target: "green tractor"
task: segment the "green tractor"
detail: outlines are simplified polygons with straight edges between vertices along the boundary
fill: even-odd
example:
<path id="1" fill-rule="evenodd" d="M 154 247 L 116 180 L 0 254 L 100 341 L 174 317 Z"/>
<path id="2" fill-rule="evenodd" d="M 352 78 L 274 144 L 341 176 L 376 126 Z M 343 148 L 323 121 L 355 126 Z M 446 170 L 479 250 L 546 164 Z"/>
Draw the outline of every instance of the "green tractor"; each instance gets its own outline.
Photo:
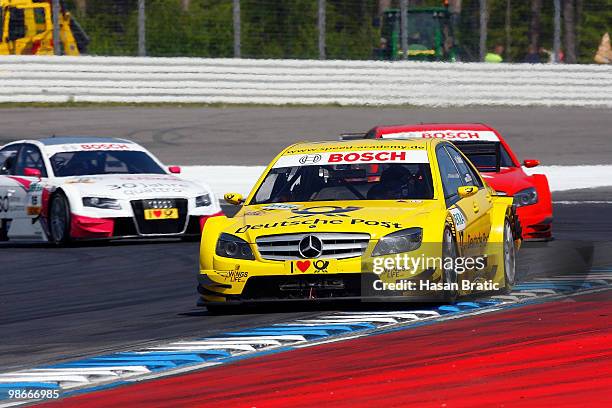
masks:
<path id="1" fill-rule="evenodd" d="M 453 62 L 457 61 L 458 52 L 454 34 L 453 14 L 445 7 L 420 7 L 407 9 L 407 42 L 408 46 L 406 59 L 416 61 L 444 61 Z M 402 37 L 401 14 L 399 9 L 387 9 L 382 13 L 381 36 L 381 45 L 376 51 L 378 59 L 391 60 L 397 60 L 404 59 L 404 51 L 402 47 Z"/>

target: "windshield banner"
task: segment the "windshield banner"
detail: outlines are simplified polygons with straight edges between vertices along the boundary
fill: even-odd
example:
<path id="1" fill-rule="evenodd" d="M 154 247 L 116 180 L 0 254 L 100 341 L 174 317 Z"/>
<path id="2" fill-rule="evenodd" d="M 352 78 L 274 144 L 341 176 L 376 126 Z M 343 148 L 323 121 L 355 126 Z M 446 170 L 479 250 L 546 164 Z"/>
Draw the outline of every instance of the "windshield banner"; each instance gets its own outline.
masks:
<path id="1" fill-rule="evenodd" d="M 60 152 L 69 152 L 90 151 L 94 152 L 99 151 L 147 151 L 137 144 L 127 142 L 123 143 L 119 142 L 120 143 L 84 143 L 64 144 L 45 146 L 44 149 L 48 156 L 51 156 Z"/>
<path id="2" fill-rule="evenodd" d="M 384 139 L 439 139 L 461 141 L 483 141 L 496 142 L 500 140 L 494 132 L 490 131 L 460 130 L 432 130 L 430 131 L 413 131 L 384 134 L 380 137 Z"/>
<path id="3" fill-rule="evenodd" d="M 315 153 L 300 155 L 288 155 L 280 157 L 276 162 L 273 167 L 274 168 L 321 165 L 326 165 L 367 164 L 395 163 L 409 163 L 416 164 L 429 162 L 427 152 L 423 150 L 377 150 L 375 151 L 342 151 L 331 153 Z"/>

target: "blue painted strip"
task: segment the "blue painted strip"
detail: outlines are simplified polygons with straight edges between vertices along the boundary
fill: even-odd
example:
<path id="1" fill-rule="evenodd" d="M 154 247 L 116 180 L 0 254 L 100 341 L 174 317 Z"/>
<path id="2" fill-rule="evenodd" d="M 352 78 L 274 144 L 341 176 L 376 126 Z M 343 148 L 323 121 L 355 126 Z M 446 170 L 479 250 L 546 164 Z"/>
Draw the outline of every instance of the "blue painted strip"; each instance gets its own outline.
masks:
<path id="1" fill-rule="evenodd" d="M 463 309 L 471 309 L 483 307 L 479 304 L 474 302 L 459 302 L 455 304 Z"/>
<path id="2" fill-rule="evenodd" d="M 444 305 L 437 308 L 437 309 L 441 314 L 445 314 L 458 312 L 462 310 L 458 307 L 453 305 Z"/>
<path id="3" fill-rule="evenodd" d="M 491 300 L 479 301 L 477 302 L 483 307 L 485 307 L 498 304 L 503 303 L 501 300 L 493 299 L 489 299 Z"/>

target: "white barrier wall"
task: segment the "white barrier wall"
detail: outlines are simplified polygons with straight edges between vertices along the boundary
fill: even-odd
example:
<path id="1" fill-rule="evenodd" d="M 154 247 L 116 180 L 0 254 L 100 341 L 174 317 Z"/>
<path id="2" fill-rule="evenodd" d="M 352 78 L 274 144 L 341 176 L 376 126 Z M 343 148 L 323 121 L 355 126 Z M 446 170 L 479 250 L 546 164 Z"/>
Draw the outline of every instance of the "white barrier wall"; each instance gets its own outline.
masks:
<path id="1" fill-rule="evenodd" d="M 488 105 L 612 106 L 612 66 L 584 65 L 444 63 L 363 61 L 263 60 L 235 59 L 100 57 L 48 57 L 0 56 L 0 102 L 75 102 L 198 103 L 314 104 L 447 106 Z"/>

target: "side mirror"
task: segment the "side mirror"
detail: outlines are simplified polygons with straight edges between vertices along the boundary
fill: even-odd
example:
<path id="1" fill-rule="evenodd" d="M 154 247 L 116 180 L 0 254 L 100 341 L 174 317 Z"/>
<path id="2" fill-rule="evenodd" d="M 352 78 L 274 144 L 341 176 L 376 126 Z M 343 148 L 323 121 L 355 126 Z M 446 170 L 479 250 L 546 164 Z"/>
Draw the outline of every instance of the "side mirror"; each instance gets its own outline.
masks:
<path id="1" fill-rule="evenodd" d="M 532 168 L 540 165 L 540 161 L 538 160 L 530 159 L 526 159 L 525 161 L 524 159 L 523 165 L 527 168 Z"/>
<path id="2" fill-rule="evenodd" d="M 234 205 L 239 205 L 243 203 L 244 199 L 242 195 L 238 193 L 226 193 L 224 196 L 224 200 L 228 203 Z"/>
<path id="3" fill-rule="evenodd" d="M 459 197 L 464 198 L 466 198 L 472 196 L 478 192 L 478 187 L 472 186 L 460 186 L 458 189 L 458 193 Z"/>
<path id="4" fill-rule="evenodd" d="M 42 173 L 39 169 L 33 168 L 25 168 L 24 171 L 24 176 L 29 177 L 34 177 L 41 178 L 42 174 Z"/>
<path id="5" fill-rule="evenodd" d="M 169 166 L 168 169 L 170 173 L 175 174 L 180 174 L 181 172 L 181 167 L 179 166 Z"/>

